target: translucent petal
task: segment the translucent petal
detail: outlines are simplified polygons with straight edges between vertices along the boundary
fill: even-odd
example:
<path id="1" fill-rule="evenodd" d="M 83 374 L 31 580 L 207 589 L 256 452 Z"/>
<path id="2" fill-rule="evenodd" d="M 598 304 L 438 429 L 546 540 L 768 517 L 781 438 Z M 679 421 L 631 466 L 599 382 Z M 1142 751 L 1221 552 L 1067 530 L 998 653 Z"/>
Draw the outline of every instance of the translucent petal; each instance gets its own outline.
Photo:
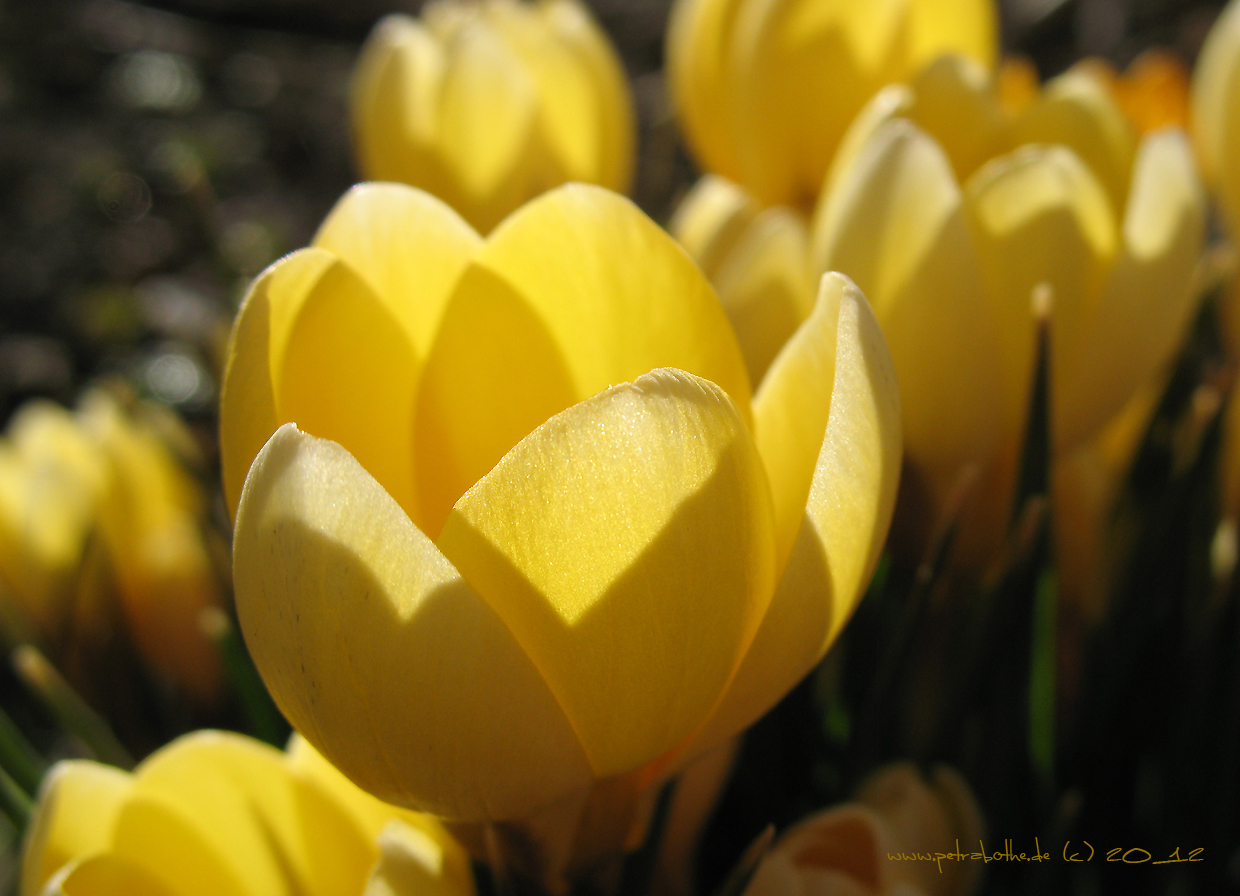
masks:
<path id="1" fill-rule="evenodd" d="M 404 328 L 419 360 L 426 358 L 448 298 L 481 239 L 459 215 L 438 199 L 415 188 L 393 183 L 368 183 L 355 186 L 339 200 L 318 231 L 312 244 L 329 250 L 354 269 Z"/>
<path id="2" fill-rule="evenodd" d="M 721 695 L 768 604 L 774 581 L 769 489 L 749 433 L 734 404 L 714 385 L 680 371 L 662 370 L 610 389 L 557 415 L 519 444 L 456 504 L 438 541 L 442 551 L 508 624 L 559 699 L 599 777 L 626 772 L 659 757 L 699 725 Z"/>
<path id="3" fill-rule="evenodd" d="M 419 522 L 427 534 L 436 534 L 453 503 L 521 439 L 555 413 L 613 384 L 632 380 L 656 367 L 674 366 L 707 378 L 724 388 L 748 418 L 749 388 L 742 355 L 710 284 L 675 242 L 624 198 L 596 187 L 577 184 L 561 187 L 529 203 L 497 230 L 478 254 L 451 299 L 422 379 L 417 418 L 417 458 L 421 516 Z"/>
<path id="4" fill-rule="evenodd" d="M 1195 170 L 1191 148 L 1180 130 L 1164 130 L 1150 135 L 1142 142 L 1134 168 L 1133 183 L 1123 225 L 1123 245 L 1100 300 L 1074 329 L 1059 333 L 1057 367 L 1058 380 L 1056 434 L 1061 449 L 1076 445 L 1103 426 L 1159 367 L 1168 362 L 1183 338 L 1198 296 L 1194 275 L 1203 253 L 1207 203 Z"/>
<path id="5" fill-rule="evenodd" d="M 741 187 L 717 175 L 706 174 L 699 179 L 679 204 L 668 226 L 669 231 L 691 255 L 708 278 L 713 279 L 719 268 L 760 210 L 754 200 Z"/>
<path id="6" fill-rule="evenodd" d="M 757 442 L 772 481 L 781 559 L 788 557 L 777 592 L 727 694 L 694 746 L 693 753 L 713 746 L 748 726 L 779 699 L 818 661 L 848 619 L 869 580 L 886 537 L 894 505 L 901 463 L 900 403 L 891 362 L 876 321 L 860 291 L 841 274 L 824 276 L 815 310 L 776 361 L 754 403 Z"/>
<path id="7" fill-rule="evenodd" d="M 319 751 L 360 786 L 387 801 L 458 819 L 492 820 L 512 817 L 592 780 L 593 774 L 557 701 L 504 624 L 381 487 L 348 453 L 336 444 L 301 434 L 292 425 L 283 427 L 264 448 L 249 479 L 238 514 L 234 544 L 234 567 L 240 623 L 260 671 L 282 711 Z"/>

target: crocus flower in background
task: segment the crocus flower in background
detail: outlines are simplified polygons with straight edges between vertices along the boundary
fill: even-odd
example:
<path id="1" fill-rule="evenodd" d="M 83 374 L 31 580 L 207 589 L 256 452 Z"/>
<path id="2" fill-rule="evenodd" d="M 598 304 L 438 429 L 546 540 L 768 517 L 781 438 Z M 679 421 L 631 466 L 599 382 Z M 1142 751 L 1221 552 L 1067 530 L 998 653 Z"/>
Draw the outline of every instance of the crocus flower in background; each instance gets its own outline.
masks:
<path id="1" fill-rule="evenodd" d="M 127 894 L 155 896 L 389 896 L 474 896 L 474 885 L 466 853 L 434 819 L 385 805 L 353 786 L 295 734 L 286 753 L 236 733 L 201 731 L 184 736 L 158 750 L 131 773 L 87 760 L 65 760 L 53 767 L 44 782 L 23 853 L 21 896 Z"/>
<path id="2" fill-rule="evenodd" d="M 220 408 L 225 485 L 236 514 L 234 569 L 241 629 L 274 698 L 296 727 L 355 782 L 383 799 L 463 821 L 512 821 L 542 810 L 583 813 L 596 790 L 641 793 L 757 719 L 819 660 L 859 599 L 885 537 L 899 468 L 899 410 L 885 348 L 864 298 L 844 277 L 825 276 L 813 311 L 775 362 L 754 400 L 736 340 L 707 280 L 675 243 L 627 200 L 600 188 L 573 184 L 522 207 L 484 242 L 441 202 L 409 187 L 358 186 L 337 205 L 311 247 L 280 261 L 255 282 L 235 324 Z"/>
<path id="3" fill-rule="evenodd" d="M 623 69 L 608 39 L 579 0 L 484 0 L 476 3 L 440 0 L 426 4 L 419 18 L 393 14 L 379 22 L 363 49 L 354 76 L 351 107 L 358 162 L 365 180 L 406 182 L 439 196 L 484 234 L 527 200 L 569 180 L 596 183 L 624 193 L 632 176 L 635 137 L 632 106 Z"/>
<path id="4" fill-rule="evenodd" d="M 108 392 L 99 388 L 84 396 L 75 414 L 49 402 L 35 401 L 18 410 L 0 447 L 0 578 L 8 639 L 12 642 L 31 640 L 43 646 L 89 694 L 95 672 L 90 657 L 118 628 L 124 630 L 152 676 L 201 705 L 213 704 L 222 694 L 223 673 L 217 650 L 200 625 L 203 610 L 223 604 L 222 588 L 205 539 L 205 495 L 160 432 L 181 427 L 168 411 L 142 404 L 131 414 Z"/>
<path id="5" fill-rule="evenodd" d="M 788 205 L 808 212 L 813 206 L 840 140 L 859 110 L 884 85 L 907 80 L 932 59 L 945 52 L 960 52 L 989 68 L 997 51 L 996 9 L 991 0 L 962 0 L 947 4 L 933 0 L 903 0 L 887 3 L 811 0 L 771 3 L 758 0 L 680 0 L 674 5 L 667 40 L 669 86 L 690 147 L 702 168 L 744 186 L 763 205 Z"/>

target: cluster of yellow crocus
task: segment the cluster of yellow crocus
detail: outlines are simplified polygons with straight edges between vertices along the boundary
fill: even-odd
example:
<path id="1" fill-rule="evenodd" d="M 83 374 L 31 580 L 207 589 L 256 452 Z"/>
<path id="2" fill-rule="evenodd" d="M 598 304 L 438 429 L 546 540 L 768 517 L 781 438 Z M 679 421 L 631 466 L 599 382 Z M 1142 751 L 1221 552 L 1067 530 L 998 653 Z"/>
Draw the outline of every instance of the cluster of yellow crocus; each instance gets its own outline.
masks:
<path id="1" fill-rule="evenodd" d="M 996 10 L 992 0 L 898 0 L 878 3 L 849 0 L 680 0 L 674 6 L 667 39 L 668 82 L 690 147 L 704 169 L 742 185 L 763 205 L 787 205 L 805 210 L 812 208 L 839 143 L 854 117 L 880 87 L 909 79 L 928 62 L 946 51 L 966 54 L 987 68 L 993 64 L 997 39 Z"/>
<path id="2" fill-rule="evenodd" d="M 885 345 L 862 294 L 843 276 L 825 276 L 813 309 L 752 396 L 740 348 L 709 282 L 675 242 L 624 198 L 595 186 L 567 185 L 528 203 L 484 240 L 438 199 L 400 184 L 363 184 L 342 198 L 309 247 L 274 264 L 252 286 L 234 326 L 222 396 L 221 437 L 226 493 L 235 512 L 234 569 L 238 613 L 248 645 L 278 705 L 309 741 L 360 786 L 386 801 L 466 821 L 518 819 L 606 782 L 653 783 L 750 724 L 810 669 L 843 626 L 869 576 L 887 532 L 900 462 L 899 405 Z"/>
<path id="3" fill-rule="evenodd" d="M 478 230 L 487 232 L 521 204 L 548 189 L 570 181 L 596 183 L 622 192 L 628 189 L 633 163 L 634 122 L 624 71 L 607 38 L 579 0 L 482 0 L 472 3 L 438 1 L 425 4 L 419 19 L 395 14 L 380 21 L 364 47 L 353 79 L 351 108 L 360 169 L 367 180 L 404 182 L 425 189 L 447 202 Z"/>
<path id="4" fill-rule="evenodd" d="M 286 753 L 236 733 L 202 731 L 181 737 L 150 756 L 131 773 L 87 760 L 64 760 L 52 768 L 44 781 L 38 808 L 25 840 L 21 882 L 23 896 L 304 896 L 474 896 L 474 886 L 467 855 L 435 819 L 385 805 L 354 786 L 295 734 Z"/>
<path id="5" fill-rule="evenodd" d="M 969 786 L 957 772 L 945 766 L 936 767 L 928 784 L 912 763 L 899 763 L 880 770 L 861 786 L 854 801 L 828 809 L 801 821 L 784 833 L 757 869 L 745 893 L 749 896 L 862 896 L 966 896 L 978 889 L 981 862 L 970 858 L 982 845 L 983 820 Z"/>
<path id="6" fill-rule="evenodd" d="M 1005 104 L 987 72 L 963 57 L 943 56 L 907 83 L 880 90 L 846 135 L 810 224 L 781 207 L 762 210 L 736 187 L 715 178 L 701 182 L 673 222 L 673 230 L 716 280 L 760 374 L 760 363 L 804 315 L 805 285 L 820 270 L 843 270 L 869 297 L 890 347 L 902 394 L 908 487 L 923 490 L 933 512 L 940 512 L 966 469 L 986 482 L 986 531 L 1001 532 L 1031 395 L 1038 313 L 1048 314 L 1051 352 L 1051 425 L 1055 455 L 1062 458 L 1099 435 L 1168 360 L 1180 341 L 1194 301 L 1193 276 L 1204 245 L 1205 201 L 1186 136 L 1178 129 L 1160 129 L 1139 138 L 1094 67 L 1073 68 L 1021 102 Z"/>
<path id="7" fill-rule="evenodd" d="M 161 434 L 181 425 L 168 413 L 146 405 L 131 414 L 106 390 L 88 392 L 75 413 L 47 401 L 33 401 L 17 411 L 0 446 L 0 597 L 7 638 L 12 642 L 34 640 L 67 662 L 69 675 L 79 680 L 92 676 L 88 657 L 115 628 L 124 628 L 151 672 L 200 703 L 219 697 L 224 680 L 218 654 L 199 623 L 203 609 L 221 605 L 222 590 L 204 538 L 205 495 Z"/>

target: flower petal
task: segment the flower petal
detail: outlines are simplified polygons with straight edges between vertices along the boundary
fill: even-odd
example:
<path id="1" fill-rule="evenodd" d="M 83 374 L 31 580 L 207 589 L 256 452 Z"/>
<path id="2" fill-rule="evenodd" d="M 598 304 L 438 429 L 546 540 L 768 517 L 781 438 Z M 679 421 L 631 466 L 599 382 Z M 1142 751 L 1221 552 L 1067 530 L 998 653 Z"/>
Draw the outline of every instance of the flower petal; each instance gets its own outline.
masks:
<path id="1" fill-rule="evenodd" d="M 440 548 L 510 627 L 559 699 L 599 777 L 630 771 L 668 751 L 703 721 L 730 679 L 770 599 L 773 582 L 773 548 L 768 487 L 749 433 L 734 404 L 716 385 L 680 371 L 660 370 L 610 389 L 555 416 L 524 440 L 458 501 L 439 538 Z"/>
<path id="2" fill-rule="evenodd" d="M 444 839 L 433 837 L 424 830 L 400 820 L 394 820 L 388 824 L 378 837 L 380 856 L 366 885 L 364 896 L 473 896 L 475 890 L 468 858 L 458 845 L 444 834 Z"/>
<path id="3" fill-rule="evenodd" d="M 925 67 L 910 84 L 913 100 L 908 115 L 932 135 L 951 161 L 957 180 L 963 182 L 987 160 L 1005 149 L 1006 123 L 992 86 L 989 72 L 973 59 L 958 55 L 944 55 Z"/>
<path id="4" fill-rule="evenodd" d="M 967 184 L 967 205 L 998 327 L 998 343 L 1004 364 L 1002 440 L 1018 440 L 1024 427 L 1032 380 L 1035 333 L 1032 300 L 1035 290 L 1049 286 L 1053 313 L 1052 344 L 1068 338 L 1088 320 L 1115 256 L 1117 236 L 1112 207 L 1097 179 L 1072 151 L 1062 146 L 1029 146 L 989 163 Z M 1052 351 L 1052 396 L 1060 392 L 1059 353 Z"/>
<path id="5" fill-rule="evenodd" d="M 1136 146 L 1131 128 L 1104 85 L 1085 72 L 1069 70 L 1046 84 L 1041 95 L 1023 111 L 1014 124 L 1014 144 L 1059 144 L 1073 151 L 1103 187 L 1114 209 L 1124 209 Z"/>
<path id="6" fill-rule="evenodd" d="M 772 207 L 761 212 L 743 234 L 713 279 L 721 303 L 731 322 L 744 356 L 751 384 L 760 384 L 771 363 L 792 334 L 809 315 L 814 303 L 813 279 L 810 274 L 808 231 L 802 218 L 786 207 Z"/>
<path id="7" fill-rule="evenodd" d="M 1234 233 L 1240 225 L 1240 166 L 1235 165 L 1234 148 L 1240 141 L 1240 6 L 1228 5 L 1223 9 L 1202 46 L 1192 77 L 1192 117 L 1195 147 L 1208 180 L 1220 190 L 1224 212 Z"/>
<path id="8" fill-rule="evenodd" d="M 552 415 L 614 383 L 630 381 L 656 367 L 675 366 L 706 378 L 724 388 L 748 418 L 750 390 L 741 352 L 710 284 L 676 243 L 626 199 L 597 187 L 575 184 L 559 188 L 526 205 L 493 234 L 462 279 L 445 312 L 441 330 L 423 373 L 417 414 L 418 476 L 422 530 L 435 535 L 454 502 L 515 444 Z"/>
<path id="9" fill-rule="evenodd" d="M 312 244 L 329 250 L 356 271 L 397 320 L 403 325 L 419 359 L 426 358 L 448 298 L 471 257 L 483 240 L 458 214 L 440 200 L 416 188 L 394 183 L 365 183 L 354 186 L 337 203 L 316 234 Z"/>
<path id="10" fill-rule="evenodd" d="M 1100 300 L 1074 330 L 1065 328 L 1056 340 L 1058 376 L 1056 438 L 1061 448 L 1077 445 L 1109 421 L 1153 373 L 1169 360 L 1182 340 L 1198 295 L 1193 274 L 1203 253 L 1206 219 L 1206 199 L 1196 173 L 1191 148 L 1180 130 L 1163 130 L 1143 139 L 1134 168 L 1132 187 L 1123 225 L 1123 246 Z"/>
<path id="11" fill-rule="evenodd" d="M 31 822 L 23 849 L 21 887 L 21 896 L 38 896 L 47 881 L 64 865 L 107 850 L 116 818 L 131 786 L 132 775 L 115 768 L 86 760 L 66 760 L 56 764 L 46 776 L 41 786 L 38 810 Z"/>
<path id="12" fill-rule="evenodd" d="M 364 833 L 334 801 L 287 769 L 284 753 L 252 739 L 226 732 L 200 731 L 181 738 L 151 756 L 135 771 L 132 804 L 147 800 L 179 818 L 215 856 L 255 893 L 329 896 L 355 889 L 365 878 L 376 852 Z M 160 850 L 155 843 L 142 843 L 128 827 L 134 821 L 123 813 L 117 824 L 116 853 L 142 849 L 130 858 L 158 876 L 176 868 L 153 854 Z"/>
<path id="13" fill-rule="evenodd" d="M 774 363 L 755 401 L 756 440 L 772 482 L 780 562 L 787 557 L 779 587 L 730 689 L 690 753 L 710 748 L 743 729 L 771 707 L 819 660 L 855 608 L 882 549 L 894 506 L 901 460 L 900 410 L 893 369 L 882 335 L 862 293 L 842 274 L 824 276 L 815 310 Z"/>
<path id="14" fill-rule="evenodd" d="M 449 818 L 493 820 L 512 817 L 592 780 L 593 774 L 557 701 L 503 623 L 383 489 L 343 448 L 284 426 L 256 459 L 238 514 L 234 544 L 234 566 L 239 618 L 257 665 L 281 710 L 319 751 L 360 786 L 388 802 L 429 810 Z"/>
<path id="15" fill-rule="evenodd" d="M 48 882 L 46 889 L 41 891 L 44 896 L 135 896 L 183 896 L 184 890 L 171 887 L 134 863 L 107 853 L 95 855 L 65 867 Z"/>
<path id="16" fill-rule="evenodd" d="M 712 282 L 720 266 L 732 251 L 736 243 L 760 211 L 753 199 L 741 187 L 717 175 L 706 174 L 699 179 L 679 204 L 667 229 L 689 253 Z"/>

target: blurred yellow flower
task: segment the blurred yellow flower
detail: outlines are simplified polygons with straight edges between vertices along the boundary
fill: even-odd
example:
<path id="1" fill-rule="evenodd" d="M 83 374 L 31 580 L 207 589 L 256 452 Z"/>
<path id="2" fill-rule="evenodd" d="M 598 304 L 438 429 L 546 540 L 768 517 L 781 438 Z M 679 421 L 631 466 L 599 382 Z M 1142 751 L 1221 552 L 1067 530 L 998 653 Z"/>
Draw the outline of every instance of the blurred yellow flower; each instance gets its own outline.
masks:
<path id="1" fill-rule="evenodd" d="M 199 625 L 202 610 L 222 603 L 222 591 L 203 537 L 204 495 L 159 434 L 153 414 L 162 412 L 146 406 L 138 416 L 127 413 L 107 391 L 88 392 L 75 415 L 50 402 L 34 401 L 18 410 L 0 447 L 0 591 L 7 636 L 11 641 L 32 640 L 47 646 L 55 657 L 104 638 L 117 626 L 124 627 L 148 669 L 200 703 L 218 698 L 224 681 L 217 651 Z M 69 669 L 78 676 L 91 674 L 88 669 Z"/>
<path id="2" fill-rule="evenodd" d="M 393 14 L 379 22 L 363 49 L 353 78 L 351 106 L 359 166 L 366 180 L 403 182 L 425 189 L 447 202 L 477 229 L 485 233 L 524 202 L 549 189 L 569 181 L 596 183 L 624 193 L 628 189 L 633 165 L 634 121 L 625 73 L 605 35 L 580 0 L 480 0 L 437 0 L 426 4 L 419 19 Z"/>
<path id="3" fill-rule="evenodd" d="M 222 396 L 221 435 L 226 492 L 236 512 L 234 571 L 241 628 L 274 698 L 297 728 L 356 783 L 385 800 L 461 820 L 512 819 L 628 772 L 648 781 L 729 738 L 768 709 L 816 662 L 847 619 L 875 563 L 888 525 L 899 468 L 899 408 L 886 350 L 863 296 L 842 276 L 825 276 L 813 311 L 785 348 L 753 400 L 740 350 L 710 284 L 677 245 L 628 201 L 596 186 L 564 186 L 524 206 L 484 241 L 442 203 L 420 191 L 389 183 L 355 187 L 331 213 L 311 246 L 276 263 L 255 282 L 235 323 Z"/>
<path id="4" fill-rule="evenodd" d="M 355 787 L 295 734 L 287 754 L 239 734 L 202 730 L 184 736 L 158 750 L 131 773 L 87 760 L 62 760 L 46 776 L 23 852 L 21 896 L 98 896 L 142 893 L 151 896 L 376 896 L 415 894 L 419 896 L 473 896 L 474 888 L 467 856 L 435 820 L 383 804 Z"/>
<path id="5" fill-rule="evenodd" d="M 1192 118 L 1195 144 L 1205 176 L 1218 196 L 1226 222 L 1233 237 L 1240 232 L 1240 165 L 1236 158 L 1236 148 L 1240 139 L 1240 3 L 1230 1 L 1216 20 L 1203 45 L 1192 77 Z"/>
<path id="6" fill-rule="evenodd" d="M 836 806 L 801 821 L 783 835 L 760 864 L 744 896 L 967 896 L 978 888 L 980 862 L 947 860 L 941 862 L 892 859 L 899 855 L 971 854 L 983 834 L 982 818 L 969 786 L 959 774 L 943 765 L 935 769 L 931 783 L 927 783 L 912 763 L 899 763 L 880 770 L 862 786 L 854 802 Z"/>
<path id="7" fill-rule="evenodd" d="M 981 492 L 991 508 L 983 529 L 1000 533 L 1009 510 L 1015 467 L 1030 401 L 1038 303 L 1048 309 L 1051 340 L 1051 433 L 1055 457 L 1063 457 L 1096 437 L 1173 356 L 1193 309 L 1205 227 L 1205 201 L 1188 142 L 1178 129 L 1160 129 L 1139 138 L 1103 82 L 1088 68 L 1076 68 L 1049 82 L 1038 96 L 1013 112 L 1004 109 L 986 72 L 960 57 L 942 57 L 906 86 L 887 87 L 865 108 L 845 139 L 812 224 L 813 269 L 846 271 L 870 297 L 889 344 L 902 392 L 907 459 L 912 473 L 939 510 L 965 467 L 984 468 Z"/>
<path id="8" fill-rule="evenodd" d="M 932 0 L 902 0 L 880 3 L 839 0 L 791 0 L 777 4 L 755 0 L 678 0 L 673 9 L 667 37 L 668 82 L 691 150 L 703 168 L 744 186 L 763 205 L 787 205 L 808 211 L 813 206 L 839 142 L 855 115 L 882 86 L 906 80 L 925 64 L 946 51 L 967 54 L 988 68 L 995 61 L 997 37 L 996 9 L 991 0 L 961 0 L 948 4 Z"/>

